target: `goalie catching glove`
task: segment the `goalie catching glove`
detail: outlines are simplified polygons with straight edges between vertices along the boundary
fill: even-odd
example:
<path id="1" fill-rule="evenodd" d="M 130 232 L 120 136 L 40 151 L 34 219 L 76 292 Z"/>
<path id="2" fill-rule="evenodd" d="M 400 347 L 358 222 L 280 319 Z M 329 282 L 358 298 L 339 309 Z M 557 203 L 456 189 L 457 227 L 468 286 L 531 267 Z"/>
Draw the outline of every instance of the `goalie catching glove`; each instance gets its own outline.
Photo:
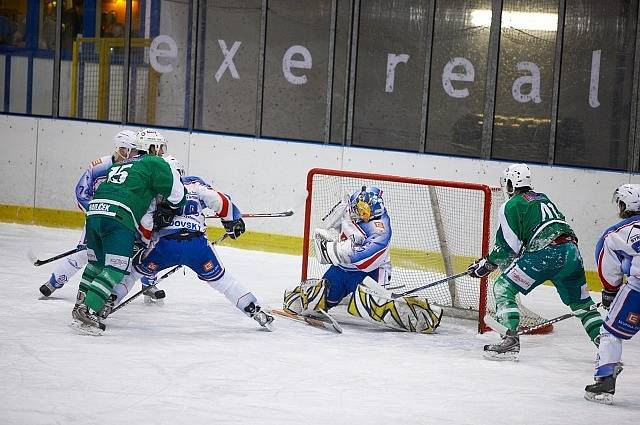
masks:
<path id="1" fill-rule="evenodd" d="M 346 264 L 350 264 L 350 257 L 353 252 L 352 240 L 348 239 L 343 241 L 335 241 L 330 239 L 330 233 L 323 229 L 316 229 L 315 232 L 314 245 L 316 257 L 321 264 L 330 264 L 335 265 Z"/>
<path id="2" fill-rule="evenodd" d="M 492 272 L 497 269 L 497 265 L 488 261 L 485 257 L 481 259 L 477 260 L 469 266 L 468 270 L 468 274 L 472 277 L 476 278 L 480 278 L 484 277 L 488 275 Z"/>

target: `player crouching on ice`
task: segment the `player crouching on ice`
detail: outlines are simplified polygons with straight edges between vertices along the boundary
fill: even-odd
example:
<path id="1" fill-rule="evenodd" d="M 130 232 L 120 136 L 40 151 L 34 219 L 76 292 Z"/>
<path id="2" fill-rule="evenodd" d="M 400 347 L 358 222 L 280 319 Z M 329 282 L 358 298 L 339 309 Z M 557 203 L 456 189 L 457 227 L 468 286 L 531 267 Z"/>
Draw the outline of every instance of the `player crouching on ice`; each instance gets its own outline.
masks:
<path id="1" fill-rule="evenodd" d="M 497 360 L 516 360 L 520 349 L 519 337 L 517 333 L 520 320 L 520 314 L 516 298 L 518 293 L 526 295 L 548 279 L 553 283 L 563 303 L 568 306 L 580 320 L 590 339 L 596 343 L 602 320 L 588 292 L 582 260 L 577 244 L 577 238 L 563 215 L 545 194 L 532 191 L 531 171 L 526 164 L 512 164 L 504 171 L 500 183 L 509 198 L 500 208 L 498 228 L 493 249 L 487 257 L 478 260 L 469 266 L 469 276 L 480 279 L 499 267 L 503 271 L 494 283 L 493 290 L 496 302 L 496 314 L 498 322 L 509 329 L 499 343 L 484 346 L 485 358 Z"/>
<path id="2" fill-rule="evenodd" d="M 614 200 L 618 209 L 618 216 L 623 220 L 607 229 L 596 245 L 595 256 L 601 281 L 603 285 L 602 296 L 602 306 L 609 311 L 600 330 L 601 341 L 599 346 L 598 363 L 594 373 L 595 383 L 585 387 L 585 398 L 590 401 L 612 405 L 617 375 L 622 371 L 620 364 L 622 353 L 622 340 L 629 340 L 640 331 L 640 254 L 638 250 L 640 235 L 640 184 L 624 184 L 614 191 Z"/>
<path id="3" fill-rule="evenodd" d="M 369 288 L 362 283 L 368 276 L 383 288 L 390 282 L 391 264 L 389 254 L 392 233 L 389 216 L 384 205 L 381 189 L 364 187 L 339 203 L 326 217 L 327 229 L 316 228 L 314 242 L 316 256 L 321 264 L 331 264 L 321 279 L 309 279 L 292 290 L 284 291 L 284 310 L 294 314 L 313 315 L 315 311 L 332 309 L 349 295 L 348 314 L 362 318 L 370 322 L 397 330 L 410 332 L 431 333 L 438 327 L 442 314 L 441 308 L 431 307 L 426 298 L 411 296 L 393 300 L 381 290 Z"/>

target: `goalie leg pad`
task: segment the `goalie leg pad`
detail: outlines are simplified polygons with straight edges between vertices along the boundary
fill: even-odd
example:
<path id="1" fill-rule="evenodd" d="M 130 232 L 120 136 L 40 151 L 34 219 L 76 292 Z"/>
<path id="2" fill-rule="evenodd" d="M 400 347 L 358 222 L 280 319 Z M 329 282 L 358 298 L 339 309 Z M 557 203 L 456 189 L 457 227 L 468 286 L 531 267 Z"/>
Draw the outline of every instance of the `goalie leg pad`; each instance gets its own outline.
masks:
<path id="1" fill-rule="evenodd" d="M 324 279 L 310 279 L 303 282 L 298 286 L 292 290 L 285 291 L 283 305 L 284 310 L 297 314 L 308 315 L 319 309 L 326 310 L 326 295 L 329 285 L 328 281 Z"/>
<path id="2" fill-rule="evenodd" d="M 443 312 L 439 307 L 431 306 L 426 298 L 412 296 L 395 299 L 391 299 L 381 294 L 376 293 L 365 286 L 361 284 L 351 296 L 348 307 L 348 311 L 351 315 L 362 318 L 370 322 L 382 325 L 400 331 L 422 333 L 432 333 L 439 326 Z"/>

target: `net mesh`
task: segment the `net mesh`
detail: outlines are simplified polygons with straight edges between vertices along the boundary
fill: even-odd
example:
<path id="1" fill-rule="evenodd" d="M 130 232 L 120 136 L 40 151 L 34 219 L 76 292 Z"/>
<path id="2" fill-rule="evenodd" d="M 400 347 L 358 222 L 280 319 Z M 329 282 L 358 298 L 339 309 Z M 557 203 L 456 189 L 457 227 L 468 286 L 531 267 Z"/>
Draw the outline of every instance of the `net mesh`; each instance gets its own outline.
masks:
<path id="1" fill-rule="evenodd" d="M 311 190 L 311 208 L 307 212 L 310 224 L 305 231 L 310 233 L 303 260 L 306 264 L 306 278 L 320 278 L 329 267 L 319 263 L 314 255 L 312 236 L 314 228 L 326 228 L 323 218 L 339 200 L 366 185 L 380 188 L 383 192 L 383 199 L 391 221 L 392 233 L 390 253 L 393 270 L 389 287 L 396 288 L 393 292 L 404 292 L 464 271 L 474 259 L 479 258 L 492 244 L 498 225 L 497 214 L 504 197 L 498 188 L 490 188 L 489 230 L 490 244 L 483 250 L 483 225 L 486 193 L 476 185 L 469 187 L 453 187 L 456 183 L 423 180 L 419 182 L 409 182 L 389 176 L 369 175 L 365 178 L 361 175 L 353 176 L 331 175 L 312 171 Z M 488 312 L 495 314 L 495 302 L 492 291 L 486 291 L 480 280 L 465 276 L 411 294 L 427 297 L 431 303 L 444 307 L 448 315 L 478 320 Z M 546 320 L 527 308 L 518 300 L 521 310 L 521 326 L 528 327 L 536 325 Z M 481 292 L 485 292 L 487 301 L 486 310 L 480 306 Z M 489 279 L 489 288 L 498 274 L 494 272 Z M 481 331 L 487 330 L 480 326 Z"/>
<path id="2" fill-rule="evenodd" d="M 124 59 L 124 38 L 78 38 L 74 43 L 74 52 L 72 79 L 70 87 L 72 100 L 70 115 L 79 118 L 118 121 L 122 119 L 124 75 L 123 71 Z M 149 59 L 149 48 L 150 40 L 133 38 L 131 42 L 131 52 L 129 66 L 129 122 L 155 123 L 155 107 L 158 75 L 151 67 Z"/>

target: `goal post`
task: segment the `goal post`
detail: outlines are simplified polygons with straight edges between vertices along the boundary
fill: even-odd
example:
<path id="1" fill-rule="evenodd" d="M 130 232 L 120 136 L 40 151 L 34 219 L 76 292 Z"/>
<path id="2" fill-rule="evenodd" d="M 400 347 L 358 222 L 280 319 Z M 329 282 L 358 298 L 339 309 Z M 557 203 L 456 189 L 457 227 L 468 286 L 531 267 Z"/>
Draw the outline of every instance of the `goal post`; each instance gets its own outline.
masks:
<path id="1" fill-rule="evenodd" d="M 482 184 L 314 168 L 307 174 L 307 194 L 305 210 L 302 269 L 302 279 L 321 277 L 329 266 L 318 263 L 314 255 L 312 237 L 314 228 L 326 228 L 323 219 L 329 211 L 346 193 L 350 194 L 364 186 L 375 186 L 382 190 L 384 202 L 390 218 L 392 231 L 390 255 L 392 265 L 391 286 L 396 287 L 401 286 L 400 293 L 464 271 L 473 260 L 488 255 L 498 224 L 498 211 L 503 199 L 502 190 Z M 497 273 L 478 280 L 465 275 L 413 294 L 427 297 L 431 303 L 445 308 L 445 315 L 477 320 L 479 333 L 489 330 L 482 317 L 487 313 L 495 313 L 495 301 L 490 287 Z M 546 320 L 523 306 L 519 300 L 521 308 L 521 326 L 528 327 Z M 543 333 L 550 332 L 551 328 L 544 328 Z"/>

